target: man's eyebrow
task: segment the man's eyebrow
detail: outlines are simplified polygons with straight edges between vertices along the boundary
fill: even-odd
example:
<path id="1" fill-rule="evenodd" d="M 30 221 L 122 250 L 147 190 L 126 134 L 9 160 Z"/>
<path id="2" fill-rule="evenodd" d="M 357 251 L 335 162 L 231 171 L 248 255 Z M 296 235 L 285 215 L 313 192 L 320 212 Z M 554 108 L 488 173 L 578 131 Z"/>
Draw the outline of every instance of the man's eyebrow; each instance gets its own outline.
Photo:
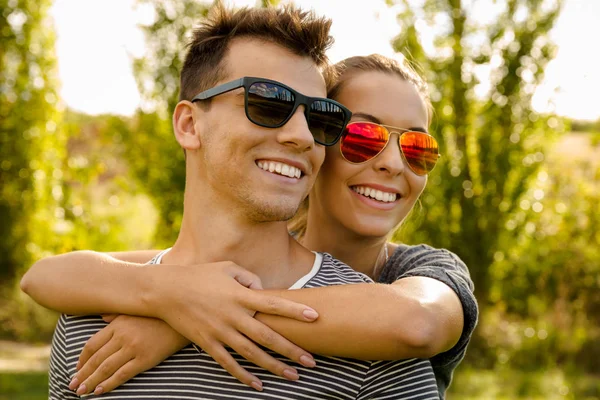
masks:
<path id="1" fill-rule="evenodd" d="M 378 124 L 382 124 L 381 120 L 371 114 L 358 112 L 352 114 L 352 117 L 356 117 L 370 121 Z M 407 128 L 403 128 L 412 131 L 416 131 L 420 132 L 427 133 L 427 129 L 420 127 L 411 127 Z"/>

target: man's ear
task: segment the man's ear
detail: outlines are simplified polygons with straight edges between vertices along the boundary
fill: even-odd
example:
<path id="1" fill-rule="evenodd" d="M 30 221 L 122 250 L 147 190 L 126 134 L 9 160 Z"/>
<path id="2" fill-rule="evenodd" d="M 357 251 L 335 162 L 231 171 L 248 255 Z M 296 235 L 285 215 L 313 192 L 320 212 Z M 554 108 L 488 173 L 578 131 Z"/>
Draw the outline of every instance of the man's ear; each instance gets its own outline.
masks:
<path id="1" fill-rule="evenodd" d="M 196 108 L 194 104 L 186 100 L 178 102 L 173 114 L 173 121 L 174 133 L 177 141 L 184 150 L 195 150 L 200 148 L 201 142 L 199 132 L 197 132 L 198 127 L 196 125 L 196 113 L 195 115 Z"/>

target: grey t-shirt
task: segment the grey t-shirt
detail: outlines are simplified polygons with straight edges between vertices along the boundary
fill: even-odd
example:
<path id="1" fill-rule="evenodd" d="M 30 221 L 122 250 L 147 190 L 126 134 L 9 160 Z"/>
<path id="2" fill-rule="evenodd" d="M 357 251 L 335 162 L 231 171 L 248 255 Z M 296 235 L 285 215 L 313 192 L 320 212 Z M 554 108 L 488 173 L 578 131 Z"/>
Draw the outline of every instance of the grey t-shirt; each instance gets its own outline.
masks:
<path id="1" fill-rule="evenodd" d="M 464 314 L 464 325 L 462 334 L 458 342 L 453 348 L 430 359 L 436 377 L 440 398 L 444 399 L 445 392 L 451 382 L 453 371 L 464 357 L 466 349 L 478 320 L 478 306 L 473 293 L 474 287 L 467 267 L 457 255 L 445 249 L 438 249 L 422 244 L 417 246 L 400 245 L 391 256 L 382 271 L 379 282 L 384 283 L 392 283 L 399 279 L 414 276 L 422 276 L 432 278 L 441 281 L 453 289 L 460 299 Z"/>

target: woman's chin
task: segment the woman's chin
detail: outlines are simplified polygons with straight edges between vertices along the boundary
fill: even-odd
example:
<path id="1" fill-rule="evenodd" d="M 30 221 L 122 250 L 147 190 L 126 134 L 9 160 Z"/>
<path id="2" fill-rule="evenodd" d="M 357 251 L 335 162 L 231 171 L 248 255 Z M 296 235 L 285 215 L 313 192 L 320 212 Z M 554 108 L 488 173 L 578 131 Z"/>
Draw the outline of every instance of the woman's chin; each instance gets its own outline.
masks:
<path id="1" fill-rule="evenodd" d="M 358 221 L 352 225 L 351 229 L 353 233 L 359 236 L 376 238 L 374 237 L 382 237 L 386 236 L 393 230 L 395 226 L 389 223 L 380 223 L 372 220 Z"/>

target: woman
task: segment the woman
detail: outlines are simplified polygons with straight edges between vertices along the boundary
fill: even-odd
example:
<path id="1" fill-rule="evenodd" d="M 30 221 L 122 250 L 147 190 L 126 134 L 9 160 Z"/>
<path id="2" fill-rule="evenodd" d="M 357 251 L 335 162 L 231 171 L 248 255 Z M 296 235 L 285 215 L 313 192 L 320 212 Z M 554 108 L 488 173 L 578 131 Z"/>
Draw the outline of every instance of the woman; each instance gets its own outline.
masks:
<path id="1" fill-rule="evenodd" d="M 214 279 L 191 278 L 187 271 L 173 267 L 173 274 L 186 275 L 183 279 L 198 286 L 209 282 L 196 298 L 186 297 L 186 290 L 176 294 L 183 299 L 177 303 L 182 315 L 194 314 L 193 321 L 207 339 L 200 346 L 234 376 L 246 384 L 258 379 L 233 361 L 221 358 L 223 346 L 231 344 L 237 335 L 244 335 L 305 366 L 315 365 L 308 351 L 323 355 L 369 359 L 431 358 L 442 399 L 451 378 L 452 371 L 462 358 L 477 318 L 477 308 L 466 267 L 454 254 L 424 246 L 400 246 L 387 242 L 389 236 L 410 212 L 426 185 L 427 177 L 438 157 L 436 140 L 426 133 L 431 113 L 425 84 L 411 69 L 383 56 L 373 55 L 366 57 L 353 57 L 336 64 L 332 70 L 338 75 L 328 96 L 347 106 L 354 114 L 340 143 L 326 149 L 325 162 L 310 195 L 310 200 L 290 225 L 291 231 L 306 248 L 328 253 L 385 285 L 377 285 L 377 295 L 369 298 L 370 320 L 359 320 L 345 309 L 343 299 L 332 299 L 332 304 L 341 304 L 335 313 L 324 314 L 307 316 L 298 316 L 292 302 L 278 302 L 270 291 L 260 292 L 264 303 L 256 304 L 232 295 L 233 287 L 220 284 Z M 42 305 L 67 313 L 87 314 L 117 309 L 121 314 L 137 314 L 130 304 L 144 302 L 128 291 L 116 288 L 116 284 L 125 282 L 137 288 L 135 274 L 142 270 L 130 262 L 147 262 L 158 251 L 115 254 L 118 259 L 97 253 L 79 252 L 49 258 L 36 263 L 22 280 L 22 288 Z M 79 394 L 106 392 L 157 364 L 190 342 L 160 320 L 120 315 L 89 341 L 80 357 L 79 371 L 70 386 Z M 241 355 L 254 363 L 288 379 L 299 379 L 296 370 L 260 351 Z M 230 278 L 249 288 L 260 288 L 260 281 L 235 265 Z M 267 326 L 260 331 L 245 328 L 233 315 L 254 317 Z M 359 296 L 364 285 L 348 285 L 345 296 Z M 307 294 L 306 303 L 310 304 L 310 289 L 299 289 Z M 145 310 L 142 315 L 158 316 Z"/>

